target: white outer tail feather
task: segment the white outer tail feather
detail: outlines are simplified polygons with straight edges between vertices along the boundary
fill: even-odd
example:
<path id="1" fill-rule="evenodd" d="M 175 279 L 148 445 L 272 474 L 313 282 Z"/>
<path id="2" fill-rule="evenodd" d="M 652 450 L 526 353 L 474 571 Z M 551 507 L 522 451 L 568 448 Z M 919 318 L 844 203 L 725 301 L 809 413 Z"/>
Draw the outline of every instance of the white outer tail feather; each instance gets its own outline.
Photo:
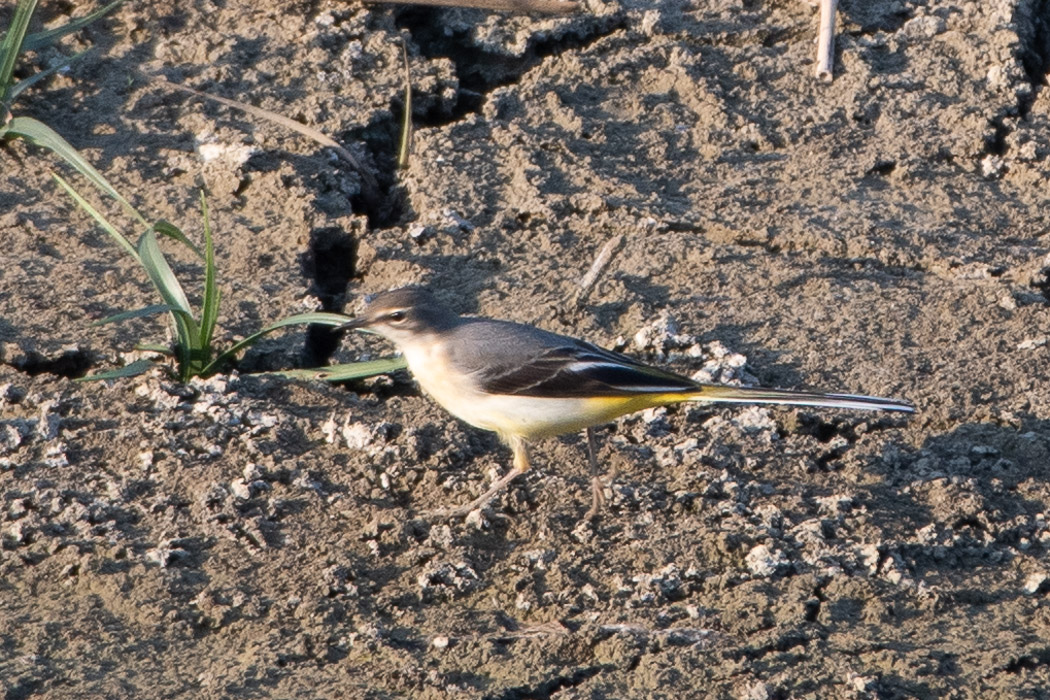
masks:
<path id="1" fill-rule="evenodd" d="M 820 407 L 833 407 L 863 410 L 879 410 L 914 413 L 916 409 L 911 404 L 900 400 L 860 395 L 833 394 L 776 389 L 771 389 L 701 384 L 703 393 L 689 399 L 696 402 L 762 404 L 790 405 Z"/>

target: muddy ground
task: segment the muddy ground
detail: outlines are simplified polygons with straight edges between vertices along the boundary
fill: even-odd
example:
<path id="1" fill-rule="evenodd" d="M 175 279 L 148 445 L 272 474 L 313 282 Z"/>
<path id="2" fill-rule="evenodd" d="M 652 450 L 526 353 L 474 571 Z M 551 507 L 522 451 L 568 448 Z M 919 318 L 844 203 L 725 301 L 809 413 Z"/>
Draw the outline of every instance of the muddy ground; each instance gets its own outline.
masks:
<path id="1" fill-rule="evenodd" d="M 162 372 L 103 384 L 72 379 L 126 363 L 136 343 L 167 340 L 163 319 L 92 327 L 99 317 L 156 302 L 141 271 L 49 180 L 56 158 L 17 142 L 0 154 L 0 684 L 5 698 L 332 697 L 601 698 L 1050 697 L 1050 401 L 1046 383 L 1050 333 L 1050 90 L 1050 14 L 1039 0 L 841 2 L 834 83 L 813 79 L 817 14 L 806 2 L 594 1 L 578 16 L 549 18 L 313 0 L 128 2 L 110 17 L 64 42 L 65 52 L 93 48 L 73 69 L 26 92 L 13 111 L 48 121 L 151 218 L 169 218 L 200 240 L 199 188 L 208 193 L 220 267 L 222 344 L 288 314 L 315 309 L 354 311 L 364 294 L 408 283 L 428 284 L 458 310 L 529 322 L 621 349 L 689 374 L 705 369 L 715 379 L 909 398 L 920 410 L 914 418 L 809 409 L 679 408 L 630 416 L 599 431 L 608 507 L 594 525 L 580 521 L 591 498 L 583 441 L 574 435 L 535 446 L 535 468 L 478 520 L 431 524 L 422 513 L 476 496 L 510 459 L 495 437 L 457 422 L 419 393 L 405 373 L 341 387 L 250 374 L 388 353 L 379 340 L 293 329 L 250 350 L 234 372 L 180 386 Z M 149 75 L 253 104 L 324 130 L 348 147 L 368 176 L 318 145 L 259 119 L 158 86 Z M 410 61 L 416 146 L 408 170 L 393 170 L 403 104 L 402 41 Z M 583 305 L 573 303 L 580 280 L 605 242 L 620 234 L 626 242 Z M 38 19 L 52 27 L 91 5 L 44 2 Z M 199 283 L 199 265 L 176 250 L 178 272 Z M 59 55 L 46 49 L 22 66 L 29 75 Z"/>

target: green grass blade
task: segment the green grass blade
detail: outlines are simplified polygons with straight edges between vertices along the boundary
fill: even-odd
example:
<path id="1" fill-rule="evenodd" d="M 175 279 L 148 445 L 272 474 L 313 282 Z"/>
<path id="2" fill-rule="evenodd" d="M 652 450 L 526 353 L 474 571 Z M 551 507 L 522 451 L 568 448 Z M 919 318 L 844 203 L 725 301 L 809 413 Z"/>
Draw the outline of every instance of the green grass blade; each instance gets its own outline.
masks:
<path id="1" fill-rule="evenodd" d="M 199 257 L 203 260 L 204 256 L 200 250 L 179 228 L 164 220 L 160 220 L 152 225 L 153 230 L 162 235 L 177 241 L 183 244 L 189 248 Z"/>
<path id="2" fill-rule="evenodd" d="M 181 285 L 166 260 L 158 244 L 155 231 L 151 228 L 140 237 L 137 248 L 143 266 L 165 304 L 172 307 L 171 315 L 174 321 L 176 330 L 176 353 L 181 381 L 186 381 L 206 363 L 199 345 L 199 330 L 192 314 L 192 309 Z"/>
<path id="3" fill-rule="evenodd" d="M 192 308 L 182 287 L 159 247 L 155 231 L 151 228 L 142 235 L 138 243 L 137 249 L 143 265 L 162 298 L 166 304 L 176 309 L 192 315 Z"/>
<path id="4" fill-rule="evenodd" d="M 55 131 L 38 120 L 28 117 L 15 117 L 7 123 L 7 132 L 24 138 L 30 142 L 50 150 L 63 159 L 92 182 L 95 186 L 115 199 L 134 217 L 144 226 L 149 226 L 146 221 L 131 204 L 112 187 L 108 182 L 83 156 Z"/>
<path id="5" fill-rule="evenodd" d="M 407 364 L 403 357 L 391 357 L 369 361 L 334 365 L 322 368 L 298 369 L 261 373 L 247 376 L 277 376 L 293 379 L 317 380 L 331 382 L 339 382 L 366 378 L 395 371 L 406 368 Z"/>
<path id="6" fill-rule="evenodd" d="M 73 62 L 87 54 L 90 49 L 87 49 L 67 58 L 58 64 L 47 69 L 39 72 L 13 85 L 10 91 L 10 99 L 13 100 L 25 89 L 51 75 L 61 70 Z"/>
<path id="7" fill-rule="evenodd" d="M 275 322 L 236 343 L 216 357 L 206 368 L 206 372 L 213 371 L 224 363 L 230 361 L 242 350 L 250 346 L 266 335 L 285 327 L 300 324 L 313 324 L 333 326 L 340 326 L 352 320 L 343 315 L 325 312 L 309 312 L 288 317 Z"/>
<path id="8" fill-rule="evenodd" d="M 152 352 L 169 357 L 175 356 L 171 348 L 167 346 L 140 343 L 135 346 L 135 351 Z"/>
<path id="9" fill-rule="evenodd" d="M 111 323 L 119 322 L 131 319 L 145 317 L 166 312 L 172 312 L 178 310 L 166 304 L 155 304 L 141 308 L 122 312 L 97 320 L 90 325 L 95 326 L 99 326 Z"/>
<path id="10" fill-rule="evenodd" d="M 210 347 L 217 322 L 220 299 L 220 291 L 217 285 L 213 241 L 206 198 L 203 189 L 200 194 L 200 198 L 204 229 L 205 251 L 205 277 L 200 324 L 201 337 L 200 342 L 201 347 L 206 348 Z"/>
<path id="11" fill-rule="evenodd" d="M 98 373 L 76 379 L 75 381 L 84 382 L 131 377 L 140 375 L 148 371 L 154 367 L 159 366 L 154 361 L 146 359 L 139 359 L 123 367 L 108 371 Z"/>
<path id="12" fill-rule="evenodd" d="M 49 46 L 62 37 L 71 33 L 75 32 L 96 21 L 113 10 L 123 2 L 123 0 L 116 0 L 81 18 L 72 21 L 60 27 L 32 34 L 26 36 L 23 45 L 23 50 L 34 50 Z"/>
<path id="13" fill-rule="evenodd" d="M 37 4 L 37 0 L 21 0 L 16 7 L 9 27 L 0 45 L 0 113 L 4 112 L 11 96 L 13 73 L 18 58 L 21 53 L 29 23 Z"/>
<path id="14" fill-rule="evenodd" d="M 52 176 L 56 181 L 74 200 L 84 210 L 113 238 L 116 243 L 133 257 L 137 261 L 141 262 L 138 253 L 135 248 L 127 238 L 109 223 L 110 222 L 77 192 L 59 175 L 52 173 Z"/>

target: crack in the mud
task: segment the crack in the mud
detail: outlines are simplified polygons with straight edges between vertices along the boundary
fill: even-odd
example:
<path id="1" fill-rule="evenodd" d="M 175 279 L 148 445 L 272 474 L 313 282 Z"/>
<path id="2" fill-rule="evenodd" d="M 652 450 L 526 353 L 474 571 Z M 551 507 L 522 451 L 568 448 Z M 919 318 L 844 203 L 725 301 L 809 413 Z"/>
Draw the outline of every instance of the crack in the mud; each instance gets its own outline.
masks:
<path id="1" fill-rule="evenodd" d="M 1033 89 L 1029 94 L 1020 100 L 1019 108 L 1022 116 L 1026 116 L 1035 100 L 1036 91 L 1047 84 L 1046 74 L 1050 69 L 1050 17 L 1039 0 L 1020 4 L 1015 12 L 1013 20 L 1018 29 L 1018 36 L 1021 46 L 1019 53 L 1019 58 Z"/>
<path id="2" fill-rule="evenodd" d="M 351 211 L 367 218 L 366 232 L 397 224 L 404 218 L 408 209 L 405 194 L 398 181 L 396 157 L 400 132 L 400 118 L 392 106 L 392 113 L 348 134 L 346 139 L 361 142 L 368 151 L 363 167 L 370 169 L 375 186 L 363 186 L 358 194 L 350 198 Z M 345 306 L 347 285 L 356 274 L 358 242 L 354 235 L 337 227 L 325 227 L 312 231 L 308 252 L 303 260 L 304 275 L 311 280 L 312 292 L 319 298 L 324 311 L 341 312 Z M 342 333 L 327 326 L 312 325 L 308 328 L 304 351 L 305 366 L 320 366 L 326 364 L 339 345 Z"/>
<path id="3" fill-rule="evenodd" d="M 1033 278 L 1031 282 L 1031 287 L 1039 292 L 1047 302 L 1050 302 L 1050 266 L 1040 270 Z"/>
<path id="4" fill-rule="evenodd" d="M 575 669 L 570 675 L 559 675 L 532 687 L 521 687 L 511 688 L 498 695 L 485 695 L 486 700 L 551 700 L 554 694 L 562 690 L 576 687 L 604 671 L 611 670 L 615 668 L 607 663 Z"/>
<path id="5" fill-rule="evenodd" d="M 808 622 L 817 622 L 824 603 L 828 600 L 824 591 L 828 582 L 824 581 L 819 583 L 815 587 L 811 598 L 804 603 L 804 620 Z"/>
<path id="6" fill-rule="evenodd" d="M 337 227 L 318 228 L 311 232 L 309 250 L 303 261 L 304 274 L 312 281 L 311 292 L 320 299 L 323 311 L 341 312 L 345 306 L 347 285 L 356 273 L 358 242 L 353 235 Z M 308 327 L 304 350 L 305 366 L 320 366 L 326 363 L 338 346 L 343 333 L 328 326 L 313 324 Z"/>
<path id="7" fill-rule="evenodd" d="M 1036 100 L 1039 91 L 1047 85 L 1047 74 L 1050 69 L 1050 19 L 1039 0 L 1019 4 L 1012 18 L 1017 30 L 1019 45 L 1017 57 L 1032 89 L 1017 91 L 1016 104 L 1003 110 L 988 120 L 993 132 L 986 140 L 984 154 L 1002 156 L 1007 152 L 1007 138 L 1013 129 L 1006 122 L 1012 117 L 1027 118 Z"/>
<path id="8" fill-rule="evenodd" d="M 761 646 L 742 649 L 733 655 L 738 660 L 758 660 L 772 653 L 783 653 L 800 646 L 804 646 L 815 638 L 800 629 L 793 629 L 786 632 L 770 643 Z"/>
<path id="9" fill-rule="evenodd" d="M 739 246 L 743 248 L 756 248 L 761 249 L 773 255 L 778 255 L 784 252 L 781 246 L 766 239 L 759 239 L 748 236 L 747 232 L 741 232 L 733 237 L 729 244 Z M 694 222 L 678 220 L 665 220 L 659 223 L 669 232 L 694 234 L 705 237 L 709 232 L 703 222 Z"/>
<path id="10" fill-rule="evenodd" d="M 850 7 L 846 12 L 848 22 L 854 22 L 860 25 L 857 30 L 844 30 L 844 33 L 852 37 L 868 37 L 881 33 L 894 33 L 900 30 L 908 20 L 914 17 L 914 10 L 905 7 L 874 3 L 868 7 Z M 875 14 L 873 17 L 863 16 L 866 14 Z"/>
<path id="11" fill-rule="evenodd" d="M 995 155 L 1000 156 L 1005 155 L 1007 148 L 1007 137 L 1012 130 L 1005 124 L 1005 120 L 1010 117 L 1009 110 L 1005 113 L 1001 113 L 991 119 L 992 132 L 985 140 L 984 153 L 988 155 Z"/>
<path id="12" fill-rule="evenodd" d="M 800 415 L 798 433 L 814 436 L 819 442 L 826 444 L 839 435 L 851 443 L 856 441 L 856 435 L 853 426 L 841 421 L 829 421 L 819 418 L 804 415 Z"/>
<path id="13" fill-rule="evenodd" d="M 397 224 L 403 217 L 407 208 L 403 193 L 399 187 L 397 175 L 397 153 L 401 127 L 397 109 L 393 105 L 390 114 L 375 119 L 366 126 L 352 130 L 343 136 L 346 141 L 362 143 L 368 154 L 364 167 L 369 168 L 375 179 L 375 187 L 364 187 L 351 201 L 352 210 L 367 217 L 369 229 L 381 228 Z"/>
<path id="14" fill-rule="evenodd" d="M 437 104 L 425 114 L 416 118 L 417 125 L 428 127 L 442 126 L 459 121 L 468 114 L 480 112 L 486 96 L 497 88 L 515 83 L 526 73 L 548 57 L 558 55 L 566 51 L 584 48 L 626 27 L 626 18 L 618 15 L 607 18 L 596 18 L 591 25 L 558 37 L 531 38 L 522 57 L 511 57 L 485 49 L 470 42 L 468 32 L 459 30 L 446 35 L 443 27 L 448 26 L 439 19 L 444 10 L 427 7 L 412 7 L 397 10 L 395 20 L 398 26 L 409 31 L 420 54 L 427 58 L 447 58 L 453 62 L 460 84 L 455 104 L 450 107 Z"/>
<path id="15" fill-rule="evenodd" d="M 893 173 L 897 166 L 897 160 L 886 160 L 880 159 L 870 168 L 866 171 L 865 175 L 872 175 L 887 176 Z"/>
<path id="16" fill-rule="evenodd" d="M 1046 666 L 1050 665 L 1050 647 L 1045 647 L 1029 654 L 1013 659 L 1003 668 L 1007 673 L 1016 674 L 1026 670 L 1031 670 L 1041 666 Z"/>
<path id="17" fill-rule="evenodd" d="M 443 24 L 435 20 L 442 10 L 431 8 L 408 8 L 395 10 L 397 24 L 411 33 L 420 54 L 428 58 L 445 57 L 453 61 L 461 84 L 455 105 L 443 107 L 440 101 L 425 114 L 414 118 L 415 125 L 427 127 L 443 126 L 460 120 L 469 113 L 479 112 L 487 94 L 498 87 L 514 83 L 545 58 L 569 50 L 582 48 L 626 26 L 625 17 L 617 16 L 599 21 L 575 33 L 555 38 L 532 39 L 523 57 L 514 59 L 470 45 L 466 31 L 446 35 L 438 29 Z M 347 140 L 362 142 L 367 151 L 364 167 L 370 168 L 375 180 L 375 187 L 364 187 L 351 201 L 351 209 L 368 217 L 368 230 L 394 225 L 403 220 L 410 209 L 397 179 L 397 157 L 404 104 L 396 97 L 390 106 L 390 114 L 346 135 Z M 338 229 L 322 229 L 313 232 L 308 256 L 304 266 L 325 311 L 342 311 L 346 287 L 355 274 L 357 240 Z M 308 332 L 305 351 L 307 366 L 317 366 L 326 363 L 339 344 L 340 334 L 327 327 L 311 326 Z"/>
<path id="18" fill-rule="evenodd" d="M 64 351 L 56 357 L 48 357 L 34 351 L 28 352 L 23 356 L 9 360 L 5 363 L 30 376 L 46 374 L 72 379 L 84 376 L 93 363 L 92 358 L 89 353 L 79 348 Z"/>

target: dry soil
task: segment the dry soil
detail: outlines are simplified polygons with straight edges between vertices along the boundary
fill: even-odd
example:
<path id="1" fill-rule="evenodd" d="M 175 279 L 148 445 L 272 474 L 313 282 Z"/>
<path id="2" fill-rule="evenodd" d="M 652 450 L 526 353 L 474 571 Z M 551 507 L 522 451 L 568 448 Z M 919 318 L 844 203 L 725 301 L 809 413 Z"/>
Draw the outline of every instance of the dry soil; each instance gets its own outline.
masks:
<path id="1" fill-rule="evenodd" d="M 591 500 L 583 440 L 572 436 L 535 446 L 535 469 L 479 518 L 434 524 L 420 515 L 476 496 L 509 462 L 497 439 L 457 422 L 420 394 L 406 373 L 341 387 L 251 374 L 389 353 L 380 340 L 293 329 L 250 350 L 234 371 L 181 386 L 163 372 L 104 384 L 72 380 L 125 363 L 137 342 L 167 342 L 163 318 L 93 327 L 99 317 L 157 302 L 143 274 L 49 179 L 57 158 L 17 141 L 0 152 L 0 680 L 4 698 L 337 697 L 596 698 L 1050 697 L 1050 394 L 1050 207 L 1050 11 L 1041 0 L 841 2 L 834 82 L 813 79 L 817 12 L 803 1 L 588 0 L 584 13 L 554 18 L 318 0 L 198 0 L 178 3 L 134 1 L 63 43 L 63 52 L 92 48 L 72 69 L 24 93 L 13 110 L 51 123 L 151 218 L 171 219 L 200 240 L 199 189 L 209 197 L 223 293 L 220 344 L 294 312 L 317 309 L 353 312 L 364 294 L 408 283 L 427 284 L 458 310 L 529 322 L 720 380 L 907 398 L 920 409 L 914 418 L 807 409 L 689 407 L 630 416 L 599 431 L 607 507 L 596 523 L 580 520 Z M 278 126 L 158 85 L 156 77 L 286 115 L 336 137 L 361 167 Z M 410 64 L 415 149 L 406 171 L 393 167 L 404 106 L 403 44 Z M 589 297 L 576 304 L 578 284 L 604 243 L 619 235 L 624 243 Z M 91 3 L 43 2 L 35 30 L 85 14 Z M 54 48 L 26 57 L 21 76 L 46 66 L 60 55 Z M 176 271 L 199 285 L 198 261 L 176 251 Z"/>

